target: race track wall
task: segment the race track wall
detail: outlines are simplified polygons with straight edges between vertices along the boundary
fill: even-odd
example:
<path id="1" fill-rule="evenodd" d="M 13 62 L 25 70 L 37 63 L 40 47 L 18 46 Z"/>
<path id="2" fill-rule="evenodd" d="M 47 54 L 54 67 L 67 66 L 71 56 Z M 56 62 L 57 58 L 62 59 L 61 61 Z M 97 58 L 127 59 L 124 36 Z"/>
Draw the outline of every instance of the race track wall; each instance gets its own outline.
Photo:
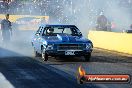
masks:
<path id="1" fill-rule="evenodd" d="M 130 33 L 116 33 L 112 32 L 100 31 L 89 31 L 88 37 L 93 43 L 95 48 L 96 47 L 101 48 L 109 50 L 118 51 L 116 52 L 121 52 L 129 54 L 132 54 L 132 34 Z"/>
<path id="2" fill-rule="evenodd" d="M 15 22 L 17 19 L 25 17 L 31 17 L 40 18 L 44 18 L 47 22 L 49 20 L 49 16 L 39 16 L 31 15 L 33 16 L 29 15 L 10 15 L 9 21 L 10 19 L 11 22 Z M 4 19 L 5 17 L 5 15 L 4 14 L 0 14 L 0 19 Z"/>
<path id="3" fill-rule="evenodd" d="M 12 29 L 13 27 L 16 27 L 16 24 L 18 24 L 19 23 L 19 26 L 17 25 L 17 28 L 14 28 L 14 29 L 18 29 L 18 30 L 37 30 L 38 29 L 38 26 L 41 23 L 41 20 L 43 22 L 43 19 L 48 24 L 49 23 L 49 16 L 35 16 L 35 15 L 10 15 L 9 20 L 12 22 Z M 20 19 L 20 18 L 31 17 L 35 18 L 35 19 L 32 19 L 32 20 L 26 23 L 25 21 L 25 25 L 23 26 L 24 21 L 23 22 L 21 21 L 22 23 L 20 23 L 20 21 L 19 22 L 16 22 L 16 20 Z M 5 19 L 5 14 L 0 14 L 0 29 L 1 29 L 1 20 Z M 16 23 L 15 25 L 13 25 L 15 23 Z M 36 18 L 38 18 L 36 19 Z M 37 19 L 39 19 L 37 20 Z M 32 25 L 32 26 L 31 26 Z"/>

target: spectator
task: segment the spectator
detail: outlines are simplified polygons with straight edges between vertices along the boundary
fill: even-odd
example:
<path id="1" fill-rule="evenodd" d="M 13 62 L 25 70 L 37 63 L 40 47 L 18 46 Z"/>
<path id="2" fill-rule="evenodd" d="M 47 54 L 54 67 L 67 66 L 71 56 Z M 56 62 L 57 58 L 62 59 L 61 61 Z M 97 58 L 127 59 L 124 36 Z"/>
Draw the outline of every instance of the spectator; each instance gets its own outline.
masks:
<path id="1" fill-rule="evenodd" d="M 98 15 L 97 22 L 97 28 L 96 26 L 97 30 L 99 29 L 105 31 L 107 31 L 107 25 L 108 21 L 106 17 L 102 14 L 99 16 Z"/>
<path id="2" fill-rule="evenodd" d="M 6 14 L 6 19 L 3 19 L 1 22 L 1 28 L 2 32 L 3 42 L 6 43 L 9 41 L 10 41 L 10 36 L 12 35 L 11 22 L 9 20 L 9 14 Z"/>

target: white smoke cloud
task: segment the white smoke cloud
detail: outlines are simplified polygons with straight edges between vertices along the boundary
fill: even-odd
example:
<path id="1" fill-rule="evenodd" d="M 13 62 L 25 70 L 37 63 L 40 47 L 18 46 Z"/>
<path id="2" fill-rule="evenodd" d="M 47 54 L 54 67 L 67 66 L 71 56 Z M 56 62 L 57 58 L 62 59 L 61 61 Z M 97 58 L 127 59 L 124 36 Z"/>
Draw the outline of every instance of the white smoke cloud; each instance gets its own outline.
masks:
<path id="1" fill-rule="evenodd" d="M 77 19 L 77 23 L 73 23 L 75 22 L 74 21 L 70 21 L 70 22 L 74 22 L 71 24 L 76 24 L 81 30 L 86 37 L 87 37 L 88 31 L 88 29 L 92 28 L 96 26 L 96 20 L 100 13 L 100 12 L 104 12 L 103 13 L 108 19 L 110 21 L 115 23 L 117 27 L 116 30 L 111 30 L 114 31 L 122 31 L 124 29 L 128 30 L 131 23 L 132 23 L 130 11 L 130 8 L 126 8 L 120 4 L 121 0 L 75 0 L 77 1 L 71 0 L 73 4 L 72 10 L 73 12 L 71 13 L 73 13 L 72 17 Z M 71 7 L 69 6 L 64 6 L 65 9 L 64 10 L 65 13 L 69 13 L 69 15 L 65 14 L 63 14 L 67 16 L 71 15 L 69 9 L 71 9 Z"/>
<path id="2" fill-rule="evenodd" d="M 64 0 L 60 1 L 58 0 L 55 2 L 54 0 L 52 1 L 47 0 L 47 3 L 45 0 L 45 3 L 49 4 L 47 5 L 48 7 L 44 6 L 47 7 L 42 11 L 45 13 L 41 14 L 40 8 L 43 8 L 38 6 L 33 3 L 35 2 L 30 2 L 30 4 L 23 4 L 22 8 L 25 9 L 21 11 L 21 8 L 15 8 L 15 5 L 13 9 L 18 11 L 14 13 L 17 14 L 35 15 L 33 14 L 49 15 L 50 21 L 50 23 L 59 24 L 65 24 L 66 21 L 66 24 L 74 24 L 79 28 L 85 37 L 87 37 L 88 32 L 90 28 L 92 28 L 96 26 L 96 20 L 100 13 L 100 12 L 104 12 L 103 13 L 108 19 L 109 20 L 116 23 L 117 27 L 117 29 L 112 31 L 121 31 L 124 29 L 129 29 L 129 27 L 132 22 L 131 17 L 130 10 L 126 8 L 120 6 L 119 1 L 122 1 L 120 0 Z M 14 30 L 13 40 L 13 44 L 10 48 L 9 50 L 13 51 L 22 55 L 26 55 L 31 56 L 32 54 L 31 39 L 33 37 L 34 33 L 34 31 L 19 32 L 19 34 L 15 31 Z M 42 4 L 42 2 L 38 3 L 35 3 L 38 4 Z M 8 47 L 5 48 L 8 49 Z M 61 1 L 61 5 L 60 3 Z M 17 30 L 16 28 L 15 30 Z"/>

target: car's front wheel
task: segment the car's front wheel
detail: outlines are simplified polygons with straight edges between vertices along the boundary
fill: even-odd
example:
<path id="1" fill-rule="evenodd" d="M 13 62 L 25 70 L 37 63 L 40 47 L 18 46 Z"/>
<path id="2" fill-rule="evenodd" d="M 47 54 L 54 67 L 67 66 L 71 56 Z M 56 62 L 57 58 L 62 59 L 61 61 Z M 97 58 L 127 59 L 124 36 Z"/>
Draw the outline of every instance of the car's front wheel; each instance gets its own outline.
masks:
<path id="1" fill-rule="evenodd" d="M 89 54 L 84 56 L 85 60 L 85 61 L 89 62 L 91 57 L 91 53 L 89 53 Z"/>
<path id="2" fill-rule="evenodd" d="M 45 61 L 49 60 L 48 59 L 48 54 L 46 53 L 44 48 L 42 48 L 41 58 Z"/>

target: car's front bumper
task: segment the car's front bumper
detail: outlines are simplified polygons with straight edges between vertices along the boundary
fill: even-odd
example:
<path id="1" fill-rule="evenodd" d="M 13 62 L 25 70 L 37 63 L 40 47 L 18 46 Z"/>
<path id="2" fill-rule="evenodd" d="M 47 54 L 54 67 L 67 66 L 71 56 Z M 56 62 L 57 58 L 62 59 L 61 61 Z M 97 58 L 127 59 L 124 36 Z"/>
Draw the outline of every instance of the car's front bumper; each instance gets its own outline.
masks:
<path id="1" fill-rule="evenodd" d="M 60 50 L 62 51 L 52 50 L 46 50 L 46 53 L 51 56 L 65 56 L 63 55 L 68 56 L 81 56 L 90 55 L 88 54 L 92 52 L 92 50 L 66 50 L 64 51 Z M 72 52 L 72 54 L 65 54 L 68 52 Z M 74 53 L 74 54 L 73 55 L 73 53 Z"/>

